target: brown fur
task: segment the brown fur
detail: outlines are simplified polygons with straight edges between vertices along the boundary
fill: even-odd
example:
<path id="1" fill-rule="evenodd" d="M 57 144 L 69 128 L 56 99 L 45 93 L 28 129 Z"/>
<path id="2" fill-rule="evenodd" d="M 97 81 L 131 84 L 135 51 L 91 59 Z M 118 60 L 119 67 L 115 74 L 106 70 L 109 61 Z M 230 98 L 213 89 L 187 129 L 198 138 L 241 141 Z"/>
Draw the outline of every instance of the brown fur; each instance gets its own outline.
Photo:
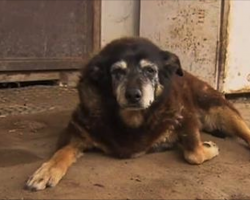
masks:
<path id="1" fill-rule="evenodd" d="M 79 84 L 79 90 L 80 104 L 72 115 L 72 119 L 67 129 L 61 137 L 58 148 L 60 148 L 51 159 L 39 169 L 35 173 L 27 182 L 27 188 L 37 190 L 43 189 L 47 186 L 52 186 L 56 185 L 66 172 L 68 168 L 76 159 L 78 154 L 82 151 L 86 151 L 93 148 L 98 148 L 110 155 L 122 158 L 130 158 L 145 154 L 167 143 L 171 145 L 177 142 L 182 146 L 184 158 L 191 164 L 200 164 L 218 155 L 218 147 L 212 142 L 202 142 L 200 136 L 200 131 L 203 130 L 208 132 L 219 131 L 229 135 L 236 135 L 243 139 L 250 145 L 250 130 L 237 110 L 219 92 L 215 90 L 205 82 L 200 80 L 183 69 L 183 77 L 174 74 L 170 80 L 171 84 L 168 95 L 157 103 L 146 110 L 135 111 L 115 109 L 111 110 L 112 99 L 107 99 L 111 94 L 104 90 L 105 86 L 106 77 L 103 77 L 105 84 L 97 85 L 93 84 L 86 69 L 84 69 Z M 138 39 L 124 40 L 117 40 L 116 43 L 124 43 L 128 42 L 129 46 Z M 159 86 L 156 90 L 156 96 L 164 95 L 163 86 Z M 170 62 L 176 62 L 176 59 L 170 59 Z M 179 68 L 178 74 L 182 73 Z M 94 72 L 99 70 L 94 68 Z"/>

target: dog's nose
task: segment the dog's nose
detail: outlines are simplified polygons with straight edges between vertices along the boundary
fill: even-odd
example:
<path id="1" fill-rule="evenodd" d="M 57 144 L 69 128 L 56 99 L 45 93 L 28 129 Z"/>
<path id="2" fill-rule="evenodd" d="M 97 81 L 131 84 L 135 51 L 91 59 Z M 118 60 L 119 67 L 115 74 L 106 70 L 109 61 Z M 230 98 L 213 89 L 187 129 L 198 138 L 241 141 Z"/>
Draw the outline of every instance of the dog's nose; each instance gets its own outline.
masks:
<path id="1" fill-rule="evenodd" d="M 140 90 L 138 89 L 130 89 L 126 91 L 125 96 L 128 101 L 132 103 L 137 103 L 141 100 L 142 94 Z"/>

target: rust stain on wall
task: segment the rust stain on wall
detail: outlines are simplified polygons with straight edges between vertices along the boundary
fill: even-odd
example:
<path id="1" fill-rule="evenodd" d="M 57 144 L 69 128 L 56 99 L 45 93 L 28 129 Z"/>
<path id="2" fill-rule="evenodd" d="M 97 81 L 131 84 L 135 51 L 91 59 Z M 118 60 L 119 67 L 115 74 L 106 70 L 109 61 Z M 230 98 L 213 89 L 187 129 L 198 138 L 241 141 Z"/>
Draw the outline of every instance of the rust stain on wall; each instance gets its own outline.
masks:
<path id="1" fill-rule="evenodd" d="M 217 46 L 219 39 L 220 30 L 221 0 L 211 0 L 189 1 L 176 0 L 170 1 L 160 0 L 162 1 L 141 1 L 141 23 L 140 34 L 151 39 L 163 48 L 174 52 L 180 57 L 183 68 L 191 72 L 204 79 L 214 86 L 216 87 L 217 83 L 216 75 L 217 75 L 216 67 L 217 63 Z"/>

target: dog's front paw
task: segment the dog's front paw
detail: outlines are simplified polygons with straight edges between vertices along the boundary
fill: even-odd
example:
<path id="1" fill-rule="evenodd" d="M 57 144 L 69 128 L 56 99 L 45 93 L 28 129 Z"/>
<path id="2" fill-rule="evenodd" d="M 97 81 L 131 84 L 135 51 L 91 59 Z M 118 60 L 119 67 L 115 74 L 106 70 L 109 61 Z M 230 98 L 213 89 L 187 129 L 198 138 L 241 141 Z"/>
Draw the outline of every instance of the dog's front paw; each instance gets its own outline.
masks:
<path id="1" fill-rule="evenodd" d="M 47 187 L 55 187 L 65 174 L 66 172 L 63 167 L 61 167 L 58 165 L 53 164 L 49 162 L 46 162 L 48 163 L 44 163 L 31 177 L 30 176 L 26 183 L 25 188 L 32 191 L 44 190 Z"/>

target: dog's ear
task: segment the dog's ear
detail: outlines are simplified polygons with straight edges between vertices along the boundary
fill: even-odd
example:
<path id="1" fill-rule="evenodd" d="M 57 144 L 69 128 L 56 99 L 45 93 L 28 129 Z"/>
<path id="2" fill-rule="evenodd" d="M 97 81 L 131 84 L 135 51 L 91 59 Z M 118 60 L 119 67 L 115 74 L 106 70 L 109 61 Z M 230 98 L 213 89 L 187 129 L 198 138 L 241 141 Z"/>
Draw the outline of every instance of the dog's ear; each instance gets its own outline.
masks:
<path id="1" fill-rule="evenodd" d="M 100 66 L 96 65 L 89 65 L 89 78 L 94 81 L 97 81 L 101 79 L 103 75 L 103 71 Z"/>
<path id="2" fill-rule="evenodd" d="M 180 61 L 177 55 L 174 54 L 168 51 L 162 51 L 162 54 L 164 62 L 164 66 L 165 70 L 166 70 L 172 74 L 174 73 L 180 76 L 183 76 L 183 70 L 182 70 Z"/>
<path id="3" fill-rule="evenodd" d="M 105 70 L 103 65 L 104 61 L 104 60 L 101 55 L 97 55 L 95 56 L 91 59 L 87 65 L 88 75 L 88 76 L 91 80 L 96 82 L 101 80 L 105 75 L 103 74 L 105 74 Z"/>

